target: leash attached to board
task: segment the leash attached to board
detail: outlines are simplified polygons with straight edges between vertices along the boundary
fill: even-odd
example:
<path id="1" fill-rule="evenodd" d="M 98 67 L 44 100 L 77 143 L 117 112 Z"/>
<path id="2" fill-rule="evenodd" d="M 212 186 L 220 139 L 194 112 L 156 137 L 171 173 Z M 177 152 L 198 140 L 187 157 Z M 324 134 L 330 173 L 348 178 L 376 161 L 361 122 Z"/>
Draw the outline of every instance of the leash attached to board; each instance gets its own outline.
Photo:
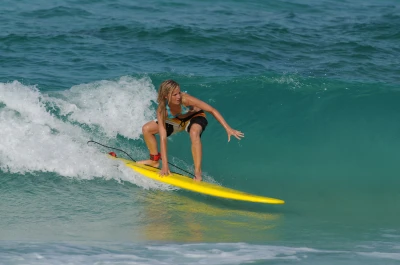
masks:
<path id="1" fill-rule="evenodd" d="M 121 149 L 116 148 L 104 145 L 95 141 L 91 140 L 87 142 L 87 144 L 92 143 L 94 143 L 107 148 L 120 151 L 127 155 L 132 161 L 136 162 L 136 160 L 135 160 L 126 152 Z"/>
<path id="2" fill-rule="evenodd" d="M 92 143 L 94 143 L 104 147 L 107 148 L 120 151 L 127 155 L 132 161 L 137 162 L 137 161 L 132 158 L 128 153 L 121 149 L 116 148 L 104 145 L 98 142 L 91 140 L 87 142 L 87 144 Z M 195 176 L 191 173 L 169 162 L 167 163 L 171 165 L 178 169 L 194 177 Z M 116 154 L 114 152 L 110 152 L 109 154 L 115 157 L 116 157 Z M 173 171 L 172 173 L 174 173 Z"/>

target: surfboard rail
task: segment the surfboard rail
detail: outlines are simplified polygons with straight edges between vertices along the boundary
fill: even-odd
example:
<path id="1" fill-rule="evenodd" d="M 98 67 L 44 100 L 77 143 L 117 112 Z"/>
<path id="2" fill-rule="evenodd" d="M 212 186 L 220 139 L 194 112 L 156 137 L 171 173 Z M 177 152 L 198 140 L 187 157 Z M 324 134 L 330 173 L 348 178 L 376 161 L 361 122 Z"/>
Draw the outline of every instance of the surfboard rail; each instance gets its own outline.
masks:
<path id="1" fill-rule="evenodd" d="M 163 177 L 159 176 L 159 169 L 149 166 L 136 163 L 136 162 L 121 158 L 114 158 L 121 161 L 125 163 L 125 165 L 144 176 L 155 180 L 164 183 L 180 188 L 187 190 L 212 196 L 236 200 L 252 202 L 271 204 L 284 204 L 285 202 L 279 199 L 261 196 L 248 193 L 202 181 L 203 182 L 195 182 L 192 178 L 176 173 L 171 173 L 171 175 Z"/>

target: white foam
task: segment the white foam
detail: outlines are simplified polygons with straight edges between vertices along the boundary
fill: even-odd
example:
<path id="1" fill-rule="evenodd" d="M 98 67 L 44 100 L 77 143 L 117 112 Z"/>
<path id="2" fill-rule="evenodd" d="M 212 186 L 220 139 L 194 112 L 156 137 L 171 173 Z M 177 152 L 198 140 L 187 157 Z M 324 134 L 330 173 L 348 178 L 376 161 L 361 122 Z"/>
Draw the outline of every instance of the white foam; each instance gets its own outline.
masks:
<path id="1" fill-rule="evenodd" d="M 50 246 L 40 245 L 32 249 L 25 245 L 24 253 L 18 256 L 23 258 L 22 262 L 32 264 L 146 264 L 150 265 L 171 264 L 206 264 L 211 265 L 234 264 L 240 264 L 264 261 L 279 261 L 284 262 L 290 260 L 294 260 L 298 261 L 307 258 L 307 253 L 325 253 L 327 252 L 308 248 L 295 248 L 279 246 L 254 245 L 243 243 L 229 243 L 205 244 L 182 244 L 184 245 L 173 244 L 154 246 L 120 245 L 88 247 L 72 245 L 64 245 L 54 244 Z M 6 254 L 1 257 L 0 261 L 7 261 L 15 260 L 12 254 Z M 117 247 L 124 251 L 112 251 Z M 19 249 L 23 248 L 24 246 L 18 245 Z M 41 251 L 38 249 L 46 249 Z"/>
<path id="2" fill-rule="evenodd" d="M 240 264 L 264 260 L 299 260 L 304 257 L 304 253 L 318 253 L 322 251 L 310 248 L 297 248 L 278 246 L 253 245 L 245 243 L 216 243 L 211 249 L 210 244 L 193 244 L 181 245 L 153 246 L 148 248 L 152 250 L 157 250 L 163 252 L 173 253 L 179 257 L 175 258 L 183 259 L 184 258 L 192 260 L 191 264 Z"/>
<path id="3" fill-rule="evenodd" d="M 400 238 L 400 235 L 396 234 L 382 234 L 382 237 L 391 238 Z"/>
<path id="4" fill-rule="evenodd" d="M 145 77 L 138 79 L 125 76 L 116 81 L 109 81 L 105 80 L 89 84 L 84 84 L 75 86 L 61 93 L 67 101 L 55 98 L 49 100 L 60 108 L 62 115 L 68 115 L 69 120 L 74 121 L 91 126 L 99 126 L 108 137 L 114 137 L 119 134 L 128 138 L 137 139 L 141 133 L 141 128 L 144 123 L 155 118 L 155 111 L 150 108 L 153 102 L 156 98 L 156 92 L 149 78 Z"/>
<path id="5" fill-rule="evenodd" d="M 358 252 L 359 255 L 371 257 L 378 258 L 390 259 L 395 260 L 399 260 L 400 262 L 400 253 L 392 253 L 374 252 L 370 252 L 366 253 L 362 252 Z"/>
<path id="6" fill-rule="evenodd" d="M 339 259 L 352 264 L 365 263 L 365 256 L 384 264 L 384 259 L 400 260 L 399 253 L 336 251 L 313 249 L 315 248 L 266 245 L 257 245 L 245 243 L 210 243 L 188 244 L 142 244 L 98 243 L 92 242 L 90 246 L 85 244 L 51 243 L 22 243 L 4 242 L 0 247 L 1 254 L 0 263 L 5 264 L 145 264 L 150 265 L 173 264 L 201 264 L 214 265 L 260 263 L 290 263 L 294 261 L 298 263 L 317 263 L 322 260 L 329 263 Z M 353 255 L 358 253 L 361 259 Z M 14 251 L 9 252 L 10 248 Z"/>
<path id="7" fill-rule="evenodd" d="M 106 157 L 102 151 L 86 144 L 94 135 L 93 131 L 85 130 L 82 124 L 95 128 L 97 136 L 106 135 L 108 140 L 118 134 L 126 137 L 135 139 L 139 138 L 142 124 L 153 117 L 155 111 L 151 109 L 151 99 L 155 98 L 156 93 L 149 78 L 136 79 L 129 77 L 123 77 L 116 81 L 102 81 L 74 87 L 61 93 L 45 94 L 40 92 L 36 86 L 27 86 L 15 81 L 11 83 L 0 83 L 0 170 L 22 174 L 30 172 L 53 172 L 62 176 L 83 179 L 102 178 L 128 181 L 146 188 L 170 189 L 171 187 L 146 179 L 120 164 L 116 166 L 116 162 Z M 50 112 L 51 107 L 58 110 L 63 117 L 57 117 Z"/>

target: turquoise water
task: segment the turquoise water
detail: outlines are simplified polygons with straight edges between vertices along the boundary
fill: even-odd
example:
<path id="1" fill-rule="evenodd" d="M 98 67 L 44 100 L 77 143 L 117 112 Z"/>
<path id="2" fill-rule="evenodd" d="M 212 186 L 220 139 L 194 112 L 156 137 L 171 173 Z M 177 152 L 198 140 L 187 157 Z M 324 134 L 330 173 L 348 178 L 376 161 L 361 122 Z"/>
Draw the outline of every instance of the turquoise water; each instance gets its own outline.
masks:
<path id="1" fill-rule="evenodd" d="M 124 0 L 110 1 L 5 1 L 0 8 L 0 264 L 356 264 L 398 264 L 400 260 L 400 210 L 399 173 L 400 127 L 397 115 L 400 110 L 400 47 L 399 1 L 231 1 L 149 1 L 142 3 Z M 252 193 L 286 200 L 286 205 L 266 205 L 232 201 L 195 194 L 151 181 L 104 156 L 108 149 L 86 143 L 91 140 L 122 149 L 138 160 L 149 156 L 141 134 L 141 125 L 155 117 L 156 90 L 162 80 L 174 78 L 184 90 L 217 108 L 233 128 L 243 131 L 246 137 L 240 141 L 233 139 L 228 143 L 225 131 L 210 114 L 208 128 L 203 135 L 203 168 L 204 180 Z M 168 143 L 169 156 L 174 164 L 186 170 L 193 170 L 189 136 L 182 134 L 171 137 Z"/>

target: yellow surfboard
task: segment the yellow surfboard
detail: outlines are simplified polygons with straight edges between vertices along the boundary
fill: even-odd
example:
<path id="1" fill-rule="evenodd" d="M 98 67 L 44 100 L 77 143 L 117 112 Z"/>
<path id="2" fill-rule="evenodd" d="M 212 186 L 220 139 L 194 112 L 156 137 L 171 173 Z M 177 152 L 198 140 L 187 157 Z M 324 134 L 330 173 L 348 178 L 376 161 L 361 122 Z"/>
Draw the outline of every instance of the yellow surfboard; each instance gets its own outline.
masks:
<path id="1" fill-rule="evenodd" d="M 149 166 L 138 164 L 136 162 L 128 160 L 121 158 L 115 158 L 122 161 L 129 167 L 142 175 L 160 182 L 166 183 L 176 187 L 208 195 L 213 196 L 229 199 L 239 200 L 243 201 L 263 203 L 274 204 L 284 204 L 283 200 L 272 198 L 255 195 L 224 187 L 215 184 L 204 182 L 195 182 L 192 178 L 182 175 L 176 173 L 172 173 L 171 175 L 163 177 L 159 176 L 159 169 Z"/>

